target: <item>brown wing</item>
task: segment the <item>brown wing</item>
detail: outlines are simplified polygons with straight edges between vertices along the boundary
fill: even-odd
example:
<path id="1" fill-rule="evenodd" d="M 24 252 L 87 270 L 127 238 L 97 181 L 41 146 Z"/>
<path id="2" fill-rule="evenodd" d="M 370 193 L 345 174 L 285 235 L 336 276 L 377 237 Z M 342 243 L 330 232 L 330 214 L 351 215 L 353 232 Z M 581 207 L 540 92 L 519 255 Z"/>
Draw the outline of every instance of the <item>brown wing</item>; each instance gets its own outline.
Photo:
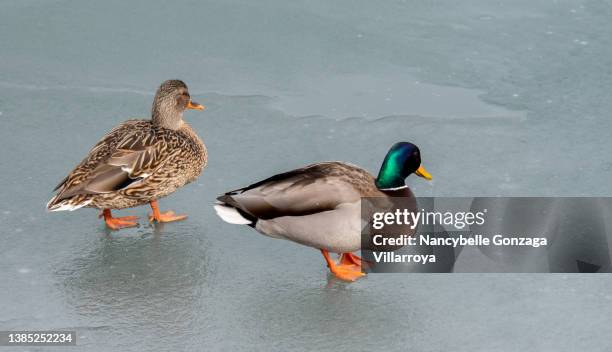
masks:
<path id="1" fill-rule="evenodd" d="M 99 163 L 107 159 L 113 152 L 118 144 L 127 134 L 131 133 L 136 129 L 145 128 L 150 125 L 150 122 L 142 120 L 129 120 L 116 126 L 91 148 L 86 157 L 52 190 L 54 191 L 72 187 L 84 181 L 88 178 L 91 171 L 96 168 Z"/>
<path id="2" fill-rule="evenodd" d="M 60 201 L 78 194 L 95 194 L 112 192 L 128 188 L 154 173 L 157 168 L 179 151 L 168 152 L 174 148 L 168 148 L 168 142 L 159 136 L 156 130 L 144 121 L 139 121 L 139 124 L 123 126 L 112 131 L 95 146 L 89 154 L 67 178 L 60 188 L 56 201 Z"/>

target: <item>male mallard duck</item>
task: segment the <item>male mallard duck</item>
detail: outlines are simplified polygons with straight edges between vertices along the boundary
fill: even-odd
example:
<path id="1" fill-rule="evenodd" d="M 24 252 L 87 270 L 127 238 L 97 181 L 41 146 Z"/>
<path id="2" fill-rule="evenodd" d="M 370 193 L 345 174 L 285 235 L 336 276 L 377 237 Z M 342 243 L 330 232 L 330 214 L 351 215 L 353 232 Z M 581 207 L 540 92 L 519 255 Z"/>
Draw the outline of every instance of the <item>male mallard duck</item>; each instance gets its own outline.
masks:
<path id="1" fill-rule="evenodd" d="M 217 198 L 215 209 L 218 215 L 227 223 L 248 225 L 265 235 L 275 238 L 287 239 L 304 245 L 320 249 L 331 272 L 341 279 L 352 281 L 364 275 L 361 270 L 361 259 L 351 253 L 360 249 L 361 245 L 360 197 L 415 197 L 405 183 L 405 178 L 413 173 L 431 181 L 431 176 L 421 165 L 420 151 L 416 145 L 406 142 L 399 142 L 392 146 L 384 160 L 377 178 L 361 168 L 344 162 L 322 162 L 273 176 L 249 186 L 229 192 Z M 341 253 L 341 259 L 339 265 L 330 259 L 329 252 Z"/>
<path id="2" fill-rule="evenodd" d="M 171 211 L 160 213 L 156 200 L 173 192 L 178 188 L 196 179 L 207 164 L 207 154 L 206 147 L 193 130 L 183 119 L 183 113 L 186 109 L 205 110 L 204 106 L 192 101 L 186 84 L 179 80 L 168 80 L 161 84 L 155 95 L 152 108 L 152 118 L 148 120 L 129 120 L 115 127 L 96 144 L 85 158 L 54 190 L 59 190 L 46 206 L 49 211 L 75 210 L 84 207 L 94 207 L 103 210 L 102 215 L 108 227 L 114 229 L 136 226 L 136 216 L 112 218 L 111 209 L 121 209 L 149 203 L 153 211 L 149 221 L 167 222 L 185 219 L 187 215 L 176 215 Z"/>

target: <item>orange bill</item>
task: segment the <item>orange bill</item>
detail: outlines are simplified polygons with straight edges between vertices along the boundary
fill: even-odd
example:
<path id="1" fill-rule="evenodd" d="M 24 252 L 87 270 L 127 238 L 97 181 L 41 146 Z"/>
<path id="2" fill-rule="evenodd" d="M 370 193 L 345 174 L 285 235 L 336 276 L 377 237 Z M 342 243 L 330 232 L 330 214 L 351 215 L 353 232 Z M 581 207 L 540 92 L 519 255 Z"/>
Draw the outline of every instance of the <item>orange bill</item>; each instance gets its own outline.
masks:
<path id="1" fill-rule="evenodd" d="M 205 106 L 202 105 L 198 103 L 191 101 L 190 100 L 187 106 L 188 109 L 199 110 L 205 110 Z"/>

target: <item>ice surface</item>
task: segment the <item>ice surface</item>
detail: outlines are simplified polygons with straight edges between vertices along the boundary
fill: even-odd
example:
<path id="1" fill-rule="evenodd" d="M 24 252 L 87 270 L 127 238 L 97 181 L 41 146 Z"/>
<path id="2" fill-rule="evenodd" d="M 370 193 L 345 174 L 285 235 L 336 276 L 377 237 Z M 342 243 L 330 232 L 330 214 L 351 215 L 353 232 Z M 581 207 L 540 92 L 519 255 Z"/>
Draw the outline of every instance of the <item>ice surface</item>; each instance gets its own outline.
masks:
<path id="1" fill-rule="evenodd" d="M 398 67 L 387 67 L 388 72 L 373 72 L 353 74 L 344 74 L 320 77 L 304 77 L 304 81 L 297 82 L 294 88 L 296 92 L 288 96 L 278 97 L 273 106 L 291 115 L 304 116 L 314 115 L 341 118 L 357 117 L 372 120 L 390 116 L 414 116 L 451 119 L 458 118 L 470 119 L 483 118 L 512 118 L 519 119 L 524 117 L 521 112 L 510 111 L 484 102 L 479 98 L 481 92 L 464 88 L 443 86 L 425 83 L 415 80 L 413 74 Z"/>
<path id="2" fill-rule="evenodd" d="M 350 286 L 326 277 L 323 261 L 317 251 L 261 236 L 247 228 L 225 224 L 215 216 L 211 204 L 217 194 L 287 169 L 322 160 L 346 160 L 376 172 L 389 145 L 404 139 L 418 144 L 434 182 L 409 178 L 415 194 L 423 196 L 487 196 L 612 195 L 611 126 L 612 48 L 610 39 L 612 9 L 604 2 L 570 1 L 454 2 L 284 1 L 112 1 L 86 2 L 11 0 L 0 3 L 0 132 L 3 200 L 0 210 L 0 329 L 77 329 L 81 351 L 223 350 L 350 350 L 429 351 L 606 350 L 611 332 L 612 286 L 608 275 L 372 275 Z M 148 115 L 153 92 L 162 80 L 176 77 L 186 80 L 196 100 L 210 107 L 204 113 L 188 112 L 186 117 L 205 140 L 210 152 L 209 167 L 198 181 L 159 203 L 161 207 L 190 214 L 188 221 L 154 228 L 145 223 L 145 207 L 121 213 L 142 215 L 140 228 L 108 233 L 93 210 L 48 214 L 43 210 L 53 187 L 105 131 L 126 118 Z"/>

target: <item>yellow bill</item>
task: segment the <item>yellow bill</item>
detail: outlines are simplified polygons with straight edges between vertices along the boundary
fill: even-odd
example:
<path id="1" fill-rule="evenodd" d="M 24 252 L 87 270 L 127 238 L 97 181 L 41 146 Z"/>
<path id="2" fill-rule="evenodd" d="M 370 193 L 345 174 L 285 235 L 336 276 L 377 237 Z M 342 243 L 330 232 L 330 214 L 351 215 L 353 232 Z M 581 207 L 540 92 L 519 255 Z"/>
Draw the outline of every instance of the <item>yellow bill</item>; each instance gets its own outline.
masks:
<path id="1" fill-rule="evenodd" d="M 432 180 L 432 176 L 427 172 L 423 166 L 419 166 L 419 167 L 415 172 L 416 175 L 424 178 L 428 180 Z"/>

